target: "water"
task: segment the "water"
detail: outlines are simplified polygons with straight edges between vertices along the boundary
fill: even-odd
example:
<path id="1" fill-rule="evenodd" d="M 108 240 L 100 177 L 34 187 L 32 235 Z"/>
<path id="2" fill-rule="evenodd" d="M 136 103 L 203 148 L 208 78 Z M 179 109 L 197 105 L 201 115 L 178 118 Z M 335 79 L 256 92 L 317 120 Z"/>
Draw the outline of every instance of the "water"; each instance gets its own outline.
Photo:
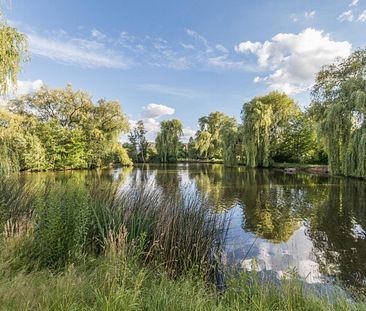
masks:
<path id="1" fill-rule="evenodd" d="M 302 173 L 289 175 L 280 170 L 267 170 L 239 168 L 225 168 L 221 165 L 179 164 L 177 165 L 143 165 L 133 168 L 119 168 L 111 170 L 89 172 L 85 171 L 24 174 L 24 184 L 44 183 L 49 178 L 60 180 L 74 178 L 75 182 L 87 185 L 90 178 L 99 178 L 101 186 L 106 186 L 103 181 L 119 183 L 122 190 L 138 183 L 175 195 L 182 192 L 197 193 L 208 198 L 214 213 L 229 214 L 231 219 L 226 248 L 226 261 L 240 268 L 251 269 L 278 279 L 290 273 L 298 275 L 306 282 L 312 285 L 337 283 L 343 286 L 364 290 L 366 286 L 366 182 L 361 180 L 319 176 Z"/>

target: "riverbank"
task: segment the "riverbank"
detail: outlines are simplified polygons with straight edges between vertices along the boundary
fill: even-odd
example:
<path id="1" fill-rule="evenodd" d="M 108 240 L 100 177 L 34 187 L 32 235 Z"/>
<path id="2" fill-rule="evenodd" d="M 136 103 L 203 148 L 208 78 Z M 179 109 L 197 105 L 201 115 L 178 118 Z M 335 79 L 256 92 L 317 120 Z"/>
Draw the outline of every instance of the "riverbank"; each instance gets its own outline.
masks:
<path id="1" fill-rule="evenodd" d="M 304 288 L 301 283 L 292 280 L 284 281 L 280 286 L 273 283 L 260 283 L 256 275 L 246 272 L 238 276 L 226 280 L 226 287 L 224 291 L 219 291 L 204 278 L 192 272 L 174 279 L 169 276 L 166 272 L 153 269 L 138 262 L 134 256 L 110 250 L 104 257 L 97 259 L 85 258 L 82 265 L 70 264 L 60 271 L 45 270 L 29 272 L 24 271 L 4 273 L 4 263 L 2 263 L 2 275 L 0 279 L 0 310 L 7 311 L 41 310 L 46 311 L 54 310 L 65 311 L 80 310 L 137 311 L 141 310 L 162 311 L 194 311 L 271 310 L 322 310 L 326 311 L 339 310 L 365 310 L 365 305 L 353 302 L 340 293 L 336 295 L 331 299 L 327 297 L 320 297 Z"/>
<path id="2" fill-rule="evenodd" d="M 109 310 L 218 310 L 365 310 L 366 304 L 351 301 L 341 292 L 331 296 L 320 296 L 295 278 L 281 282 L 261 281 L 257 273 L 245 271 L 239 274 L 230 274 L 220 258 L 228 220 L 211 213 L 207 200 L 192 195 L 188 198 L 152 191 L 145 185 L 134 184 L 128 192 L 117 195 L 118 186 L 107 181 L 94 184 L 94 178 L 87 178 L 88 188 L 83 187 L 80 179 L 62 181 L 59 177 L 40 184 L 34 183 L 24 188 L 17 179 L 0 182 L 0 223 L 2 228 L 0 262 L 0 310 Z M 218 268 L 226 274 L 223 282 L 216 279 Z"/>

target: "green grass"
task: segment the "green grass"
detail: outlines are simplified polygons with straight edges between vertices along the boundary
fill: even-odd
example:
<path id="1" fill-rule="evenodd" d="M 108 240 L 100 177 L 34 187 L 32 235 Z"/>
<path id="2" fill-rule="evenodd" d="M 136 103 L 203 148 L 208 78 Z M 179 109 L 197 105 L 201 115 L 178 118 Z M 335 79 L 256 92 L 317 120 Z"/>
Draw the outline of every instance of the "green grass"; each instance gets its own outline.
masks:
<path id="1" fill-rule="evenodd" d="M 62 311 L 97 310 L 163 310 L 200 310 L 204 311 L 239 310 L 366 310 L 366 305 L 360 302 L 351 301 L 340 292 L 329 297 L 320 296 L 306 288 L 297 279 L 285 280 L 279 284 L 260 281 L 255 273 L 243 272 L 239 275 L 226 275 L 224 286 L 215 287 L 214 276 L 220 263 L 221 248 L 227 221 L 211 213 L 206 199 L 196 196 L 187 198 L 183 196 L 167 197 L 159 191 L 152 192 L 148 187 L 141 188 L 138 183 L 129 191 L 121 194 L 111 183 L 95 185 L 91 179 L 86 187 L 73 180 L 61 183 L 57 180 L 49 181 L 46 187 L 23 188 L 20 180 L 0 180 L 0 203 L 2 234 L 0 244 L 0 310 L 58 310 Z"/>
<path id="2" fill-rule="evenodd" d="M 81 265 L 69 265 L 62 271 L 55 272 L 47 269 L 26 273 L 20 271 L 14 274 L 8 274 L 0 276 L 0 310 L 22 311 L 27 310 L 51 310 L 55 311 L 82 310 L 130 311 L 137 310 L 185 311 L 194 310 L 206 311 L 233 310 L 276 310 L 280 311 L 291 310 L 365 310 L 365 305 L 351 301 L 341 294 L 334 295 L 332 299 L 318 296 L 305 290 L 300 283 L 293 280 L 284 281 L 279 288 L 272 284 L 266 284 L 260 283 L 255 275 L 247 272 L 235 277 L 228 279 L 227 288 L 224 292 L 218 292 L 215 287 L 198 275 L 191 273 L 186 274 L 174 279 L 163 270 L 156 270 L 142 264 L 131 254 L 120 254 L 111 252 L 100 258 L 88 261 Z"/>

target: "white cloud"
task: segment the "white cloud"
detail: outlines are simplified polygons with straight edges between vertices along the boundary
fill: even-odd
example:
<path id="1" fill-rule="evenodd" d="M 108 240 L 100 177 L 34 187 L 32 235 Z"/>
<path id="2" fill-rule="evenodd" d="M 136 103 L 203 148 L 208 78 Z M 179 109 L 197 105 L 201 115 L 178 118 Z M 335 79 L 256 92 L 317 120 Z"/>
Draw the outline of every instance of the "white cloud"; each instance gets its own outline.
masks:
<path id="1" fill-rule="evenodd" d="M 271 41 L 266 41 L 263 43 L 257 43 L 255 48 L 252 53 L 256 55 L 258 64 L 262 69 L 268 71 L 267 75 L 255 78 L 254 82 L 264 81 L 270 89 L 283 91 L 289 94 L 295 94 L 307 90 L 313 83 L 315 75 L 323 65 L 331 63 L 338 57 L 346 57 L 350 54 L 352 46 L 349 42 L 332 41 L 329 35 L 315 29 L 308 28 L 298 34 L 288 33 L 280 33 L 274 36 Z M 248 41 L 243 43 L 247 44 Z"/>
<path id="2" fill-rule="evenodd" d="M 196 133 L 197 132 L 189 127 L 187 128 L 183 128 L 183 135 L 181 137 L 181 141 L 185 143 L 187 143 L 188 142 L 190 137 L 194 137 Z"/>
<path id="3" fill-rule="evenodd" d="M 43 85 L 43 81 L 41 80 L 33 80 L 35 81 L 27 80 L 19 80 L 18 79 L 16 88 L 10 86 L 10 89 L 7 95 L 3 96 L 0 96 L 0 109 L 6 107 L 7 107 L 9 100 L 15 97 L 16 97 L 28 94 L 36 91 L 40 89 Z"/>
<path id="4" fill-rule="evenodd" d="M 352 0 L 352 1 L 349 5 L 350 7 L 357 6 L 359 2 L 359 0 Z"/>
<path id="5" fill-rule="evenodd" d="M 215 47 L 217 50 L 223 53 L 228 53 L 228 51 L 223 45 L 219 44 L 218 43 Z"/>
<path id="6" fill-rule="evenodd" d="M 195 47 L 191 44 L 189 44 L 181 43 L 181 45 L 184 49 L 191 50 L 195 50 Z"/>
<path id="7" fill-rule="evenodd" d="M 145 91 L 163 94 L 176 97 L 180 97 L 193 98 L 201 97 L 205 95 L 204 93 L 189 89 L 185 88 L 169 86 L 170 85 L 154 84 L 143 84 L 138 86 L 138 88 Z"/>
<path id="8" fill-rule="evenodd" d="M 151 103 L 146 106 L 143 107 L 143 109 L 142 116 L 145 118 L 152 118 L 156 119 L 162 116 L 167 115 L 171 115 L 175 113 L 175 109 L 164 105 L 152 103 Z"/>
<path id="9" fill-rule="evenodd" d="M 314 18 L 316 13 L 316 11 L 314 10 L 307 12 L 304 13 L 305 18 L 307 19 Z"/>
<path id="10" fill-rule="evenodd" d="M 349 11 L 346 11 L 342 13 L 338 16 L 338 20 L 341 22 L 348 21 L 348 22 L 352 22 L 354 19 L 353 13 L 352 10 L 347 10 Z"/>
<path id="11" fill-rule="evenodd" d="M 160 126 L 160 122 L 158 121 L 154 118 L 143 118 L 142 121 L 144 122 L 144 126 L 147 132 L 152 133 L 157 133 L 159 130 Z"/>
<path id="12" fill-rule="evenodd" d="M 59 37 L 42 36 L 34 32 L 27 33 L 31 52 L 36 55 L 65 63 L 80 65 L 85 67 L 94 68 L 100 67 L 125 69 L 130 65 L 130 61 L 126 60 L 119 52 L 109 49 L 101 43 L 91 40 L 87 40 L 75 38 L 71 38 L 63 36 Z"/>
<path id="13" fill-rule="evenodd" d="M 98 30 L 94 28 L 95 29 L 92 29 L 91 33 L 92 37 L 93 37 L 100 40 L 107 38 L 105 37 L 107 36 Z"/>
<path id="14" fill-rule="evenodd" d="M 175 113 L 175 109 L 161 104 L 151 103 L 142 107 L 142 111 L 140 120 L 142 120 L 144 124 L 145 130 L 147 131 L 146 136 L 149 141 L 155 140 L 156 136 L 160 129 L 160 123 L 159 118 L 164 116 L 171 115 Z M 130 129 L 134 128 L 138 121 L 130 118 L 129 120 L 130 124 Z M 122 138 L 123 141 L 127 141 L 127 135 L 124 135 Z"/>
<path id="15" fill-rule="evenodd" d="M 25 80 L 27 81 L 18 80 L 17 84 L 17 88 L 14 95 L 19 96 L 34 92 L 40 89 L 43 85 L 43 81 L 41 80 L 33 80 L 35 81 Z"/>
<path id="16" fill-rule="evenodd" d="M 183 128 L 183 136 L 187 137 L 190 138 L 188 137 L 193 137 L 195 135 L 196 131 L 188 127 L 189 128 Z"/>
<path id="17" fill-rule="evenodd" d="M 210 67 L 214 67 L 222 69 L 230 69 L 237 70 L 252 71 L 254 70 L 253 66 L 243 61 L 239 61 L 230 59 L 227 55 L 221 55 L 219 56 L 209 57 L 205 60 L 209 66 Z"/>
<path id="18" fill-rule="evenodd" d="M 194 31 L 190 29 L 186 29 L 186 33 L 191 37 L 193 38 L 204 45 L 206 49 L 206 52 L 211 52 L 212 50 L 211 46 L 209 45 L 208 41 L 205 37 Z"/>
<path id="19" fill-rule="evenodd" d="M 246 41 L 247 42 L 242 42 L 234 47 L 235 51 L 239 53 L 255 53 L 260 49 L 262 48 L 262 44 L 260 42 L 256 42 Z"/>
<path id="20" fill-rule="evenodd" d="M 106 68 L 125 69 L 135 65 L 150 66 L 175 70 L 187 70 L 195 68 L 210 70 L 236 70 L 253 71 L 252 67 L 242 61 L 237 61 L 236 55 L 222 44 L 212 44 L 202 35 L 191 29 L 186 29 L 187 38 L 184 43 L 180 42 L 170 42 L 160 37 L 152 35 L 145 35 L 139 36 L 123 31 L 117 37 L 113 37 L 95 28 L 88 31 L 86 36 L 81 35 L 75 36 L 63 30 L 45 30 L 41 32 L 36 30 L 30 26 L 19 22 L 11 21 L 13 25 L 27 34 L 30 45 L 30 51 L 34 55 L 53 60 L 61 63 L 70 64 L 91 68 Z M 83 27 L 79 31 L 86 33 Z"/>
<path id="21" fill-rule="evenodd" d="M 361 22 L 366 22 L 366 10 L 364 10 L 359 16 L 357 20 Z"/>
<path id="22" fill-rule="evenodd" d="M 258 76 L 256 76 L 253 80 L 254 83 L 258 83 L 262 81 L 262 79 Z"/>

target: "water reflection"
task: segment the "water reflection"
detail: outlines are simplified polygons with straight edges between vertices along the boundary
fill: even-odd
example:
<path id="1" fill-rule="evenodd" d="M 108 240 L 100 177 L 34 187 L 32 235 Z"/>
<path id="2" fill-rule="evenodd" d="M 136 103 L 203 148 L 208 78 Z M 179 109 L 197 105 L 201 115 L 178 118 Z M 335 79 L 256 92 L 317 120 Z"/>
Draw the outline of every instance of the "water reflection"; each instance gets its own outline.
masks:
<path id="1" fill-rule="evenodd" d="M 219 165 L 179 164 L 177 165 L 148 165 L 138 166 L 133 169 L 121 168 L 113 170 L 89 172 L 44 173 L 24 175 L 24 184 L 29 183 L 42 185 L 44 192 L 51 182 L 61 183 L 66 179 L 87 187 L 95 184 L 99 187 L 117 186 L 121 189 L 141 184 L 175 195 L 180 195 L 184 191 L 194 191 L 209 200 L 213 211 L 224 214 L 231 213 L 231 223 L 228 235 L 227 252 L 227 260 L 244 268 L 270 273 L 279 277 L 291 270 L 295 272 L 309 283 L 318 283 L 338 279 L 342 284 L 359 288 L 365 287 L 366 269 L 366 182 L 353 179 L 322 177 L 308 174 L 288 175 L 276 170 L 257 170 L 242 168 L 225 168 Z"/>

